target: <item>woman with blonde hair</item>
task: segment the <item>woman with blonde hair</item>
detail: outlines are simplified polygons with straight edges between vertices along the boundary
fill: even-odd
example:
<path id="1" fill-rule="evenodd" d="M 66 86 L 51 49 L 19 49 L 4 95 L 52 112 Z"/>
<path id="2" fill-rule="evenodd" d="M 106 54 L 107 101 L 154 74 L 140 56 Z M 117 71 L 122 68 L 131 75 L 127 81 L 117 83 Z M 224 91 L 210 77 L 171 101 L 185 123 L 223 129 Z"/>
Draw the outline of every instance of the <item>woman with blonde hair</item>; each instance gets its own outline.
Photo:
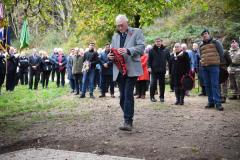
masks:
<path id="1" fill-rule="evenodd" d="M 173 52 L 174 52 L 171 56 L 170 61 L 171 69 L 171 73 L 173 80 L 174 89 L 176 98 L 176 102 L 175 105 L 184 105 L 184 102 L 185 90 L 182 83 L 182 78 L 189 73 L 190 69 L 190 60 L 187 52 L 182 50 L 181 44 L 180 43 L 176 43 L 174 46 Z"/>

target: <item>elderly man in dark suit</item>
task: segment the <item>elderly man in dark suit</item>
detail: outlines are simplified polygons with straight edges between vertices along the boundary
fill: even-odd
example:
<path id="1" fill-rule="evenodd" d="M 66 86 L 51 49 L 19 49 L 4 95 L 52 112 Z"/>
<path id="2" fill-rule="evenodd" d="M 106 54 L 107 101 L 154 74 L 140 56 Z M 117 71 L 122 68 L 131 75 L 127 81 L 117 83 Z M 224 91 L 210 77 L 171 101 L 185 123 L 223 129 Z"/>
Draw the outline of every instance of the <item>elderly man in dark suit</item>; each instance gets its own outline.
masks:
<path id="1" fill-rule="evenodd" d="M 124 15 L 118 15 L 116 18 L 116 23 L 118 31 L 113 35 L 112 40 L 111 47 L 118 49 L 118 52 L 124 57 L 127 69 L 127 75 L 123 75 L 114 63 L 113 68 L 113 80 L 118 82 L 119 87 L 120 91 L 120 105 L 123 111 L 124 115 L 124 125 L 118 129 L 125 131 L 130 131 L 132 130 L 134 111 L 134 98 L 133 93 L 135 84 L 138 76 L 142 75 L 143 73 L 141 64 L 140 57 L 143 53 L 145 48 L 144 43 L 144 38 L 142 30 L 137 28 L 133 28 L 128 26 L 128 18 Z M 114 54 L 109 54 L 109 59 L 114 60 L 115 57 Z"/>
<path id="2" fill-rule="evenodd" d="M 33 77 L 35 77 L 34 85 L 34 89 L 36 90 L 38 89 L 38 85 L 40 78 L 40 70 L 41 58 L 38 54 L 37 50 L 35 49 L 33 49 L 33 53 L 29 58 L 30 73 L 29 88 L 30 89 L 32 90 L 33 82 Z"/>

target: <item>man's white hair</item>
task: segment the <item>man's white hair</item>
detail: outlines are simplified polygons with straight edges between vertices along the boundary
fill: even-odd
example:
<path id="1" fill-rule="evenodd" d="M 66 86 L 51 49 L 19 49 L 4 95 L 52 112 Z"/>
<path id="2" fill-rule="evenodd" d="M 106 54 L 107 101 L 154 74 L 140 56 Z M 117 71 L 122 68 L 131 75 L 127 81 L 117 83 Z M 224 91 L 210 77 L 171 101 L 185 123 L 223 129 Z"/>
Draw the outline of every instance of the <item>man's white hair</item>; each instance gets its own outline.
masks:
<path id="1" fill-rule="evenodd" d="M 54 48 L 54 52 L 58 52 L 58 48 Z"/>
<path id="2" fill-rule="evenodd" d="M 182 43 L 181 46 L 182 48 L 187 49 L 188 48 L 186 43 Z"/>
<path id="3" fill-rule="evenodd" d="M 128 22 L 128 17 L 127 19 L 126 15 L 119 14 L 116 18 L 116 23 L 118 23 L 123 21 L 124 22 Z"/>

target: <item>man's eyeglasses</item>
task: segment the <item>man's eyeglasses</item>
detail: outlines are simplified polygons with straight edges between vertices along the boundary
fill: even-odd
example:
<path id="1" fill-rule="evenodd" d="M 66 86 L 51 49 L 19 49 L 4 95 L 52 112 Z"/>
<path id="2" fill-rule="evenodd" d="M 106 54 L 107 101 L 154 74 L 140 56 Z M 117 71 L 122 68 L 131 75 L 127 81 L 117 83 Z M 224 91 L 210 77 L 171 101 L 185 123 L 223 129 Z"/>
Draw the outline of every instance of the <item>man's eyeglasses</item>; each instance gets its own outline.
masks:
<path id="1" fill-rule="evenodd" d="M 124 26 L 124 24 L 118 24 L 117 27 L 119 28 Z"/>

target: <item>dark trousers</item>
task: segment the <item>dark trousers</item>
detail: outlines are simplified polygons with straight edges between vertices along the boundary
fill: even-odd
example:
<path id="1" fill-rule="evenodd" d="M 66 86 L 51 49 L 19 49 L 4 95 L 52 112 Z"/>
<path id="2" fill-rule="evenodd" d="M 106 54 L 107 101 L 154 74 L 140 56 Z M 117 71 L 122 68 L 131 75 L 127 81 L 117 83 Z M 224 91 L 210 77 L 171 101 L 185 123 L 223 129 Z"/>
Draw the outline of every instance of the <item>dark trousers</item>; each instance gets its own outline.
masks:
<path id="1" fill-rule="evenodd" d="M 173 75 L 170 74 L 169 77 L 170 88 L 173 92 L 174 88 L 174 80 L 173 81 L 174 77 L 173 79 Z"/>
<path id="2" fill-rule="evenodd" d="M 64 70 L 60 72 L 60 71 L 57 70 L 56 72 L 57 76 L 57 87 L 59 87 L 60 85 L 60 80 L 61 82 L 61 86 L 63 86 L 65 85 L 65 74 L 66 70 L 64 68 Z"/>
<path id="3" fill-rule="evenodd" d="M 5 72 L 4 74 L 0 74 L 0 86 L 2 86 L 4 82 L 5 78 Z"/>
<path id="4" fill-rule="evenodd" d="M 100 76 L 100 72 L 99 69 L 95 69 L 94 83 L 94 87 L 98 87 L 96 86 L 100 87 L 101 80 Z"/>
<path id="5" fill-rule="evenodd" d="M 165 86 L 165 73 L 156 73 L 152 72 L 151 75 L 150 90 L 150 97 L 153 98 L 156 90 L 157 88 L 157 80 L 159 80 L 159 88 L 160 98 L 163 98 L 164 100 Z"/>
<path id="6" fill-rule="evenodd" d="M 120 72 L 117 79 L 117 80 L 120 92 L 120 105 L 124 114 L 124 119 L 125 123 L 130 123 L 130 125 L 133 121 L 134 111 L 134 97 L 133 93 L 135 84 L 137 80 L 137 77 L 129 77 L 127 76 L 123 77 L 123 76 Z"/>
<path id="7" fill-rule="evenodd" d="M 28 72 L 20 72 L 20 81 L 21 85 L 27 85 L 28 83 Z"/>
<path id="8" fill-rule="evenodd" d="M 83 74 L 74 74 L 75 85 L 75 89 L 77 93 L 81 92 L 82 88 L 82 80 Z"/>
<path id="9" fill-rule="evenodd" d="M 43 71 L 42 74 L 42 86 L 44 89 L 45 85 L 47 89 L 48 87 L 49 79 L 51 72 L 52 71 Z"/>
<path id="10" fill-rule="evenodd" d="M 108 91 L 109 85 L 110 87 L 110 94 L 113 95 L 114 93 L 114 89 L 113 76 L 111 75 L 105 75 L 101 74 L 101 94 L 104 95 L 106 95 L 104 94 Z"/>
<path id="11" fill-rule="evenodd" d="M 56 70 L 57 69 L 53 68 L 51 74 L 51 78 L 53 83 L 54 81 Z"/>
<path id="12" fill-rule="evenodd" d="M 19 82 L 20 78 L 20 72 L 17 72 L 15 76 L 15 86 L 17 86 Z"/>
<path id="13" fill-rule="evenodd" d="M 136 93 L 137 92 L 139 97 L 144 96 L 145 96 L 147 89 L 147 82 L 149 81 L 145 80 L 140 80 L 136 82 L 136 91 L 137 89 Z"/>
<path id="14" fill-rule="evenodd" d="M 15 76 L 16 78 L 16 73 L 7 73 L 6 78 L 6 90 L 9 91 L 13 91 L 15 87 L 16 81 Z"/>
<path id="15" fill-rule="evenodd" d="M 34 85 L 34 89 L 37 89 L 38 88 L 38 84 L 40 79 L 40 72 L 38 71 L 30 71 L 30 76 L 29 85 L 29 89 L 32 89 L 33 83 L 33 77 L 35 77 Z"/>

